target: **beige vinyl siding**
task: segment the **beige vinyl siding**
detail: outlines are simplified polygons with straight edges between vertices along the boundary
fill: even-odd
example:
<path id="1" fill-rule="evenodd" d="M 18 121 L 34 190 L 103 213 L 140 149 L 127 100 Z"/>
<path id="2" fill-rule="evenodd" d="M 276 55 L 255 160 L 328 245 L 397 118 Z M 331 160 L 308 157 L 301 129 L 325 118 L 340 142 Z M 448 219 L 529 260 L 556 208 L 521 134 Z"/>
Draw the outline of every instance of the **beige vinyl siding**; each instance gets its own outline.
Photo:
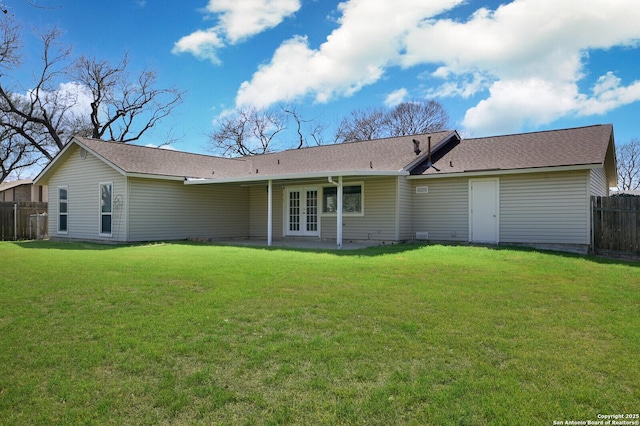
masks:
<path id="1" fill-rule="evenodd" d="M 386 177 L 357 180 L 346 180 L 342 183 L 346 186 L 356 182 L 363 182 L 362 195 L 363 199 L 364 215 L 343 215 L 343 240 L 365 240 L 396 241 L 396 199 L 397 177 Z M 336 227 L 337 219 L 336 215 L 321 214 L 321 237 L 327 239 L 336 239 Z"/>
<path id="2" fill-rule="evenodd" d="M 519 175 L 506 175 L 500 177 L 500 242 L 507 243 L 579 244 L 589 244 L 589 214 L 588 171 L 576 171 L 574 172 L 542 173 Z"/>
<path id="3" fill-rule="evenodd" d="M 405 178 L 407 177 L 397 177 L 397 198 L 396 221 L 396 240 L 400 241 L 404 241 L 412 239 L 413 230 L 412 215 L 412 203 L 413 199 L 412 195 L 415 190 L 410 181 Z"/>
<path id="4" fill-rule="evenodd" d="M 50 189 L 49 200 L 49 235 L 53 238 L 62 238 L 88 240 L 121 241 L 126 241 L 126 178 L 115 170 L 91 154 L 81 157 L 79 147 L 73 146 L 66 152 L 64 161 L 60 162 L 57 170 L 48 183 Z M 110 237 L 99 235 L 100 229 L 100 183 L 113 183 L 113 198 L 112 233 Z M 68 233 L 58 233 L 58 187 L 66 186 L 68 190 Z"/>
<path id="5" fill-rule="evenodd" d="M 597 169 L 592 169 L 590 172 L 590 195 L 595 196 L 609 196 L 609 190 L 605 173 L 604 168 L 599 168 Z"/>
<path id="6" fill-rule="evenodd" d="M 430 240 L 443 241 L 468 241 L 469 237 L 468 198 L 468 179 L 448 179 L 423 179 L 413 180 L 413 232 L 428 232 Z M 415 188 L 419 186 L 428 186 L 428 193 L 416 193 Z"/>
<path id="7" fill-rule="evenodd" d="M 268 215 L 268 198 L 267 185 L 262 186 L 254 186 L 250 187 L 250 221 L 249 238 L 267 238 L 268 231 L 267 227 Z M 273 183 L 272 214 L 272 234 L 274 238 L 281 238 L 283 235 L 283 201 L 284 193 L 282 183 Z"/>
<path id="8" fill-rule="evenodd" d="M 130 206 L 129 215 L 129 240 L 135 241 L 173 240 L 191 238 L 246 238 L 249 234 L 249 189 L 238 185 L 186 185 L 181 181 L 171 181 L 137 178 L 129 178 L 129 187 Z"/>

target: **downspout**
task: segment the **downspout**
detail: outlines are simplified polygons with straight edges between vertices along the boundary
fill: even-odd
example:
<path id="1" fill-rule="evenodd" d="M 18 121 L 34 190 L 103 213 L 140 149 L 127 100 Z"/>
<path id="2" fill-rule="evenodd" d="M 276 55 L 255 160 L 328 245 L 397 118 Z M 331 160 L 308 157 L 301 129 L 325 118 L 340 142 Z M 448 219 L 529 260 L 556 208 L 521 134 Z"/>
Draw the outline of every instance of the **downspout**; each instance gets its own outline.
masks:
<path id="1" fill-rule="evenodd" d="M 272 218 L 273 203 L 273 199 L 272 195 L 273 191 L 273 186 L 271 178 L 268 182 L 268 216 L 267 243 L 268 247 L 272 245 L 272 234 L 273 228 L 272 224 L 273 216 Z"/>
<path id="2" fill-rule="evenodd" d="M 341 176 L 338 177 L 338 182 L 333 181 L 332 177 L 330 175 L 328 178 L 329 183 L 333 184 L 337 186 L 337 245 L 340 250 L 342 247 L 342 231 L 343 226 L 342 221 L 343 217 L 343 177 Z"/>

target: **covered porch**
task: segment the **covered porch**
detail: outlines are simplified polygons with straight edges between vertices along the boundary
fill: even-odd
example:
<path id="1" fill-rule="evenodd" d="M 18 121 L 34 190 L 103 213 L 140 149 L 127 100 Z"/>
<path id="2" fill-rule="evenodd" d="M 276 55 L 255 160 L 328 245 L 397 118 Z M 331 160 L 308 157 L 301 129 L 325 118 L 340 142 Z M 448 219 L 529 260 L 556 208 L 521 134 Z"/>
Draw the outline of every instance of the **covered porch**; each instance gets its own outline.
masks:
<path id="1" fill-rule="evenodd" d="M 399 176 L 404 176 L 404 172 L 376 173 L 361 172 L 294 175 L 269 179 L 255 177 L 238 179 L 189 179 L 184 183 L 190 186 L 231 185 L 246 192 L 248 199 L 248 232 L 243 239 L 240 235 L 228 240 L 222 238 L 215 241 L 238 245 L 333 249 L 355 249 L 399 241 L 396 221 L 397 207 L 395 203 Z M 365 215 L 365 185 L 368 199 Z"/>

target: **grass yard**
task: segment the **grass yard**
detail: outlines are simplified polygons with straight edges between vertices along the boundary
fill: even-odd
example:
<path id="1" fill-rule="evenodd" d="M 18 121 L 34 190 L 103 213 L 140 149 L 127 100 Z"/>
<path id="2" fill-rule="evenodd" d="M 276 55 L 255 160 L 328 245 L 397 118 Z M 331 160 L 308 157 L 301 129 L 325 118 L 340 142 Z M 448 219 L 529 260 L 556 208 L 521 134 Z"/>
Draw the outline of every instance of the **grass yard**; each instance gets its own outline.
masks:
<path id="1" fill-rule="evenodd" d="M 597 421 L 599 415 L 640 413 L 640 264 L 524 250 L 473 247 L 403 245 L 342 252 L 301 251 L 188 244 L 121 246 L 41 242 L 0 243 L 0 424 L 8 424 L 352 424 L 457 424 L 552 425 L 554 421 Z"/>

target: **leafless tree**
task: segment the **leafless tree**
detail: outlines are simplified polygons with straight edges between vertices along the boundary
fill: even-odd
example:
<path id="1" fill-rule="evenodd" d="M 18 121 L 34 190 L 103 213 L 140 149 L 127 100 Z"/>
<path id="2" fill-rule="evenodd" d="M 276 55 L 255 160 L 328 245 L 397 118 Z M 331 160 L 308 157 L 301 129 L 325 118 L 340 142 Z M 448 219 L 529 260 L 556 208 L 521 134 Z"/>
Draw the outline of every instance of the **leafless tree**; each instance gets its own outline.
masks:
<path id="1" fill-rule="evenodd" d="M 636 190 L 640 189 L 640 139 L 632 139 L 631 141 L 618 147 L 617 152 L 618 184 L 618 188 L 623 191 L 628 190 Z"/>
<path id="2" fill-rule="evenodd" d="M 449 118 L 448 114 L 440 103 L 434 100 L 428 100 L 421 102 L 405 102 L 398 105 L 387 114 L 387 118 L 388 136 L 399 136 L 429 133 L 445 129 L 448 126 Z"/>
<path id="3" fill-rule="evenodd" d="M 445 129 L 448 125 L 449 117 L 443 106 L 434 100 L 402 102 L 392 109 L 374 108 L 356 110 L 342 120 L 336 133 L 336 141 L 341 142 L 347 142 L 361 140 L 368 140 L 377 138 L 428 133 Z"/>
<path id="4" fill-rule="evenodd" d="M 217 120 L 217 129 L 210 136 L 210 152 L 225 156 L 241 156 L 262 154 L 273 150 L 274 138 L 286 128 L 284 116 L 277 110 L 259 110 L 252 107 L 237 110 L 232 114 L 223 116 Z"/>
<path id="5" fill-rule="evenodd" d="M 157 82 L 157 73 L 152 70 L 143 70 L 133 81 L 127 70 L 129 62 L 128 53 L 118 64 L 114 65 L 108 62 L 82 56 L 75 62 L 72 73 L 75 80 L 90 91 L 91 95 L 90 129 L 92 138 L 105 139 L 122 142 L 130 142 L 138 140 L 161 120 L 169 115 L 172 111 L 182 100 L 182 94 L 177 88 L 161 89 L 154 88 Z"/>
<path id="6" fill-rule="evenodd" d="M 261 110 L 254 107 L 244 107 L 222 116 L 216 120 L 216 129 L 209 135 L 210 141 L 209 150 L 215 154 L 225 156 L 238 156 L 255 155 L 285 149 L 298 149 L 311 145 L 320 145 L 325 144 L 324 137 L 325 125 L 314 119 L 305 119 L 293 105 L 280 105 L 279 106 Z M 293 125 L 288 127 L 292 121 Z"/>
<path id="7" fill-rule="evenodd" d="M 340 123 L 336 132 L 336 141 L 343 142 L 349 142 L 363 140 L 371 140 L 386 136 L 386 131 L 387 111 L 382 108 L 369 108 L 367 109 L 358 109 L 351 112 L 349 116 L 345 117 Z"/>
<path id="8" fill-rule="evenodd" d="M 302 116 L 294 106 L 287 106 L 281 105 L 280 109 L 285 113 L 286 117 L 292 119 L 295 124 L 296 140 L 297 142 L 295 148 L 299 149 L 310 145 L 310 140 L 313 140 L 312 145 L 322 145 L 326 144 L 324 137 L 326 128 L 326 124 L 319 121 L 315 118 L 310 119 L 301 117 Z"/>
<path id="9" fill-rule="evenodd" d="M 14 171 L 35 165 L 38 161 L 38 156 L 32 152 L 32 147 L 25 140 L 8 129 L 4 128 L 0 133 L 0 137 L 2 141 L 0 144 L 0 183 L 9 177 Z"/>
<path id="10" fill-rule="evenodd" d="M 21 46 L 19 32 L 19 27 L 9 16 L 7 16 L 0 20 L 0 69 L 4 71 L 20 64 L 20 56 L 18 55 L 18 51 Z"/>
<path id="11" fill-rule="evenodd" d="M 156 89 L 156 71 L 145 70 L 133 78 L 128 71 L 128 55 L 117 65 L 82 56 L 74 62 L 71 57 L 71 50 L 60 42 L 61 31 L 56 28 L 40 35 L 43 48 L 40 68 L 34 72 L 34 82 L 26 89 L 20 89 L 6 72 L 12 70 L 19 62 L 19 32 L 15 26 L 0 31 L 0 129 L 6 130 L 15 138 L 29 145 L 30 158 L 50 160 L 64 147 L 70 137 L 76 134 L 122 142 L 136 141 L 181 103 L 183 93 L 176 89 Z M 89 98 L 89 104 L 83 111 L 80 100 L 80 96 Z M 65 83 L 76 90 L 60 90 L 61 83 Z M 22 164 L 15 164 L 13 168 L 20 168 Z M 4 138 L 0 143 L 9 144 Z"/>

